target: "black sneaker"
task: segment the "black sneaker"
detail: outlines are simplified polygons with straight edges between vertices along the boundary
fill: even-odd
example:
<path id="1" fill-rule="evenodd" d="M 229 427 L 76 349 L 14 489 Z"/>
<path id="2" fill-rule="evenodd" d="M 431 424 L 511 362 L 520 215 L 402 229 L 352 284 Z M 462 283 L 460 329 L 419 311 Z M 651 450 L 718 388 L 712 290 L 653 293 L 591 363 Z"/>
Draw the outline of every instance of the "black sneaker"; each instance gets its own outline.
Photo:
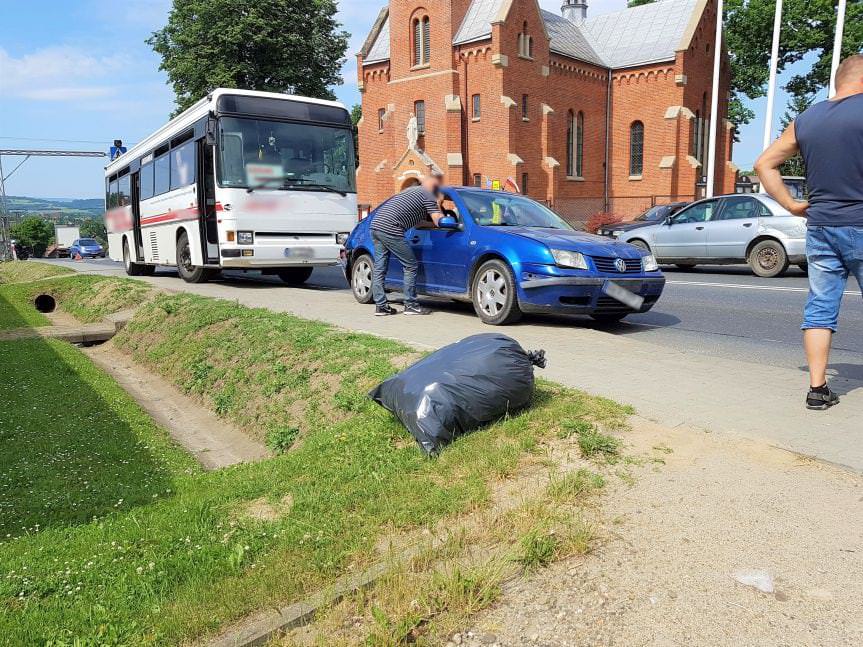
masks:
<path id="1" fill-rule="evenodd" d="M 376 306 L 375 312 L 375 316 L 387 316 L 399 314 L 397 310 L 388 305 L 383 306 Z"/>
<path id="2" fill-rule="evenodd" d="M 422 307 L 418 305 L 406 305 L 404 311 L 404 315 L 430 315 L 431 311 Z"/>
<path id="3" fill-rule="evenodd" d="M 814 410 L 825 410 L 839 403 L 840 401 L 839 397 L 828 388 L 815 390 L 811 388 L 807 395 L 806 402 L 807 409 Z"/>

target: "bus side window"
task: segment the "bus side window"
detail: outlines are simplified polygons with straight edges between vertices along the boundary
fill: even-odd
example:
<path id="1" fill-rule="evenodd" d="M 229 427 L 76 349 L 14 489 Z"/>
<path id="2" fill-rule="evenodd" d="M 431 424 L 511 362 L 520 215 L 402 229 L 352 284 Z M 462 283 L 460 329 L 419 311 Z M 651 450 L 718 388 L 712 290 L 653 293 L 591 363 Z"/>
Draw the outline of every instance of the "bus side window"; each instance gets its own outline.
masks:
<path id="1" fill-rule="evenodd" d="M 154 167 L 153 163 L 149 163 L 142 166 L 140 173 L 140 199 L 145 200 L 154 196 Z"/>
<path id="2" fill-rule="evenodd" d="M 154 195 L 158 195 L 166 192 L 170 190 L 170 163 L 168 154 L 165 154 L 155 160 L 154 165 Z"/>
<path id="3" fill-rule="evenodd" d="M 118 188 L 118 206 L 124 207 L 130 205 L 131 203 L 130 197 L 131 193 L 130 189 L 131 185 L 130 181 L 132 177 L 128 174 L 119 179 Z"/>
<path id="4" fill-rule="evenodd" d="M 115 180 L 110 183 L 109 188 L 109 196 L 108 205 L 109 209 L 112 208 L 116 208 L 119 204 L 119 187 L 118 182 L 119 181 Z"/>
<path id="5" fill-rule="evenodd" d="M 170 188 L 173 190 L 193 184 L 195 180 L 195 141 L 190 141 L 171 151 L 171 173 Z"/>

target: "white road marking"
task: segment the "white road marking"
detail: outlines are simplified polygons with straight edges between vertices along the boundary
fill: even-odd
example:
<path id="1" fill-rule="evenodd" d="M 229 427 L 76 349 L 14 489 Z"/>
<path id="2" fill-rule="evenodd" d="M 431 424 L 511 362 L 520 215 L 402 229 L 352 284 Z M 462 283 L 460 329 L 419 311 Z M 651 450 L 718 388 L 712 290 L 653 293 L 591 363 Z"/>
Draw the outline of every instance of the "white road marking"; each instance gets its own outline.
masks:
<path id="1" fill-rule="evenodd" d="M 726 288 L 736 289 L 759 290 L 796 292 L 809 293 L 809 288 L 779 286 L 749 285 L 745 284 L 734 284 L 707 282 L 685 281 L 667 281 L 668 284 L 681 285 L 704 286 Z M 851 291 L 846 291 L 842 294 L 852 296 L 860 293 Z"/>

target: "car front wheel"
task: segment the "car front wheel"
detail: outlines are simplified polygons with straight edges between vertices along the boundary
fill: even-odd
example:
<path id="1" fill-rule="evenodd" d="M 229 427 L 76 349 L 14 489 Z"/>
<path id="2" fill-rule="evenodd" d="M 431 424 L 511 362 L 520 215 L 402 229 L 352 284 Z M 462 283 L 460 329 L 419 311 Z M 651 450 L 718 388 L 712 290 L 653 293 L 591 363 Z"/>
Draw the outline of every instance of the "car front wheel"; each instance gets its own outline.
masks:
<path id="1" fill-rule="evenodd" d="M 749 260 L 749 264 L 753 272 L 758 276 L 764 278 L 773 278 L 781 275 L 787 270 L 789 263 L 784 247 L 778 241 L 772 240 L 766 240 L 755 245 L 750 253 Z"/>
<path id="2" fill-rule="evenodd" d="M 367 254 L 363 254 L 353 261 L 351 269 L 351 284 L 352 292 L 356 300 L 362 304 L 368 304 L 373 301 L 372 288 L 373 262 L 371 257 Z"/>
<path id="3" fill-rule="evenodd" d="M 494 259 L 483 263 L 475 274 L 471 291 L 474 308 L 478 316 L 484 323 L 492 325 L 504 325 L 516 322 L 521 318 L 522 313 L 519 307 L 516 292 L 515 281 L 507 264 L 500 260 Z"/>
<path id="4" fill-rule="evenodd" d="M 626 241 L 630 244 L 636 247 L 649 253 L 651 252 L 649 245 L 644 241 L 640 239 L 635 239 L 631 241 Z"/>

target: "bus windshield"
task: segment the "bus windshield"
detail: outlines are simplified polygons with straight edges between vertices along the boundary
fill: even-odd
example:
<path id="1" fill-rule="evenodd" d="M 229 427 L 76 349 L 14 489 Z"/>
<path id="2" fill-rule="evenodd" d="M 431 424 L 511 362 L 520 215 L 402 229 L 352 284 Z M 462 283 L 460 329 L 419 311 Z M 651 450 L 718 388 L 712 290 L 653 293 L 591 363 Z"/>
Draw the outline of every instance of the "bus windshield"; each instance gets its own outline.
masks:
<path id="1" fill-rule="evenodd" d="M 253 189 L 264 188 L 315 191 L 335 191 L 341 193 L 355 193 L 355 157 L 352 132 L 346 128 L 248 118 L 221 117 L 220 124 L 219 184 L 224 187 Z"/>

